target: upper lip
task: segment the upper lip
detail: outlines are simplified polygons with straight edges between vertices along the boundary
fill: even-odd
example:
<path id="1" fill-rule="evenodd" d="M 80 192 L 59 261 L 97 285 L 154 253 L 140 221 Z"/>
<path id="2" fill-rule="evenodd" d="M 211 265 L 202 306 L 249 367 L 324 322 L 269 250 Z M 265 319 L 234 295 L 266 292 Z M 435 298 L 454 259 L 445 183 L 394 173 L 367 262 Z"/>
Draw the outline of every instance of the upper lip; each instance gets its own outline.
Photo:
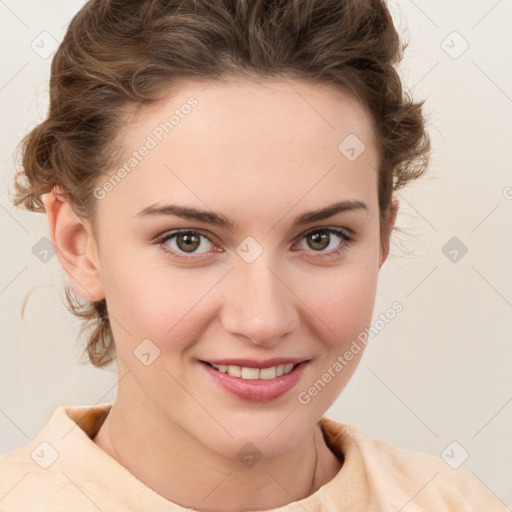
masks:
<path id="1" fill-rule="evenodd" d="M 300 363 L 308 359 L 297 357 L 298 358 L 284 357 L 275 358 L 264 360 L 240 359 L 228 358 L 230 359 L 220 359 L 202 360 L 202 362 L 212 363 L 216 365 L 236 366 L 254 368 L 267 368 L 280 365 L 291 364 L 289 363 L 295 364 Z"/>

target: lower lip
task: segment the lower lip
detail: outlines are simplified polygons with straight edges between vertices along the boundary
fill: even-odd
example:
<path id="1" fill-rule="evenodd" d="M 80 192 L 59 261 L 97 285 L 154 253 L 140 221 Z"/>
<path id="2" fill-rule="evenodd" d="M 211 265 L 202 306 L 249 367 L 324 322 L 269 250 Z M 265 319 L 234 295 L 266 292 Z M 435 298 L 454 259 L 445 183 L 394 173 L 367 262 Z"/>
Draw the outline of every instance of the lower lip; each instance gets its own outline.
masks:
<path id="1" fill-rule="evenodd" d="M 271 379 L 244 379 L 241 377 L 235 377 L 216 370 L 205 363 L 201 362 L 201 366 L 211 375 L 215 382 L 234 395 L 245 400 L 260 402 L 265 402 L 278 398 L 294 387 L 299 381 L 308 362 L 304 361 L 287 374 Z"/>

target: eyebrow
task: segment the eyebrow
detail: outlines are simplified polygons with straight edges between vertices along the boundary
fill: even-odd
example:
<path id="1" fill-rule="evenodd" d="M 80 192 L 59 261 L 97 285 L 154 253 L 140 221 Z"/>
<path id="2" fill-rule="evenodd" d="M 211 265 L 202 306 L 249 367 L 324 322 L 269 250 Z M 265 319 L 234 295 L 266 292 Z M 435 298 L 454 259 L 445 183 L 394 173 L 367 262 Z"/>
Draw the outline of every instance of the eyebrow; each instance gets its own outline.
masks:
<path id="1" fill-rule="evenodd" d="M 172 204 L 160 206 L 156 203 L 145 208 L 133 217 L 138 218 L 143 218 L 157 216 L 176 216 L 185 219 L 192 220 L 217 226 L 227 228 L 232 230 L 234 226 L 233 220 L 215 212 Z M 293 227 L 304 225 L 313 222 L 327 219 L 337 214 L 358 210 L 368 211 L 367 205 L 359 200 L 344 200 L 346 201 L 337 202 L 323 208 L 305 213 L 297 217 L 292 224 Z"/>

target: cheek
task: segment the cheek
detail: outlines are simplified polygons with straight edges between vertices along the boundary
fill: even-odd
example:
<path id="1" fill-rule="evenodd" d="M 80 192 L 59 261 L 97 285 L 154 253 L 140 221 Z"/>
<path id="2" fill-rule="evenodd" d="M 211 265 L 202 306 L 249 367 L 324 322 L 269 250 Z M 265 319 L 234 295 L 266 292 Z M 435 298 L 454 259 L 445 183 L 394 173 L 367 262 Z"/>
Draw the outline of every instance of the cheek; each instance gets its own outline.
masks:
<path id="1" fill-rule="evenodd" d="M 102 271 L 105 293 L 109 311 L 115 319 L 112 323 L 112 327 L 117 329 L 123 338 L 131 334 L 130 339 L 133 344 L 142 336 L 150 338 L 158 331 L 156 326 L 171 322 L 170 316 L 173 310 L 167 302 L 170 294 L 165 292 L 167 287 L 162 280 L 161 271 L 156 268 L 154 262 L 148 261 L 143 261 L 129 250 L 116 252 L 110 251 L 102 263 Z M 146 330 L 152 325 L 151 333 Z"/>
<path id="2" fill-rule="evenodd" d="M 341 266 L 316 275 L 313 286 L 310 279 L 306 281 L 298 295 L 304 297 L 304 301 L 313 314 L 319 319 L 322 330 L 325 334 L 324 339 L 331 340 L 333 344 L 339 344 L 358 334 L 370 323 L 373 312 L 378 274 L 378 268 L 368 265 L 361 259 L 358 264 Z"/>
<path id="3" fill-rule="evenodd" d="M 366 346 L 361 340 L 361 336 L 371 323 L 374 305 L 378 271 L 361 264 L 339 268 L 327 275 L 326 279 L 319 281 L 317 286 L 304 288 L 302 292 L 309 310 L 310 325 L 314 325 L 314 335 L 317 341 L 314 347 L 317 360 L 297 397 L 300 404 L 313 408 L 315 415 L 324 414 L 326 404 L 332 404 L 347 384 L 358 366 Z"/>
<path id="4" fill-rule="evenodd" d="M 119 353 L 131 352 L 143 340 L 147 338 L 153 341 L 162 351 L 174 350 L 179 351 L 197 335 L 196 330 L 201 328 L 201 306 L 200 302 L 216 282 L 206 269 L 186 269 L 172 268 L 163 262 L 161 255 L 158 262 L 153 259 L 143 261 L 135 255 L 124 254 L 119 258 L 112 257 L 103 267 L 105 271 L 105 292 L 109 310 L 115 320 L 111 322 Z"/>

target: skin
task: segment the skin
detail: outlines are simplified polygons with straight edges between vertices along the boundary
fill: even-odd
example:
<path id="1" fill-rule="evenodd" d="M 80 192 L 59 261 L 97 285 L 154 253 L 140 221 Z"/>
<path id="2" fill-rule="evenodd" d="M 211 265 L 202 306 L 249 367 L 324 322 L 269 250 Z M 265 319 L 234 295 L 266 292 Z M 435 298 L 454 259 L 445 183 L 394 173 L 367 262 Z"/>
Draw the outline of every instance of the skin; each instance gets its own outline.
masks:
<path id="1" fill-rule="evenodd" d="M 207 511 L 240 511 L 275 508 L 307 497 L 338 474 L 343 465 L 325 443 L 318 422 L 349 381 L 362 356 L 363 349 L 306 405 L 297 400 L 298 392 L 307 390 L 371 323 L 379 271 L 389 252 L 388 233 L 381 244 L 377 188 L 378 157 L 370 119 L 364 108 L 347 93 L 328 86 L 278 79 L 263 81 L 234 79 L 210 83 L 188 82 L 176 88 L 161 101 L 140 110 L 123 129 L 121 141 L 126 158 L 144 143 L 150 133 L 193 95 L 199 104 L 118 184 L 98 203 L 99 227 L 96 239 L 87 220 L 78 218 L 56 190 L 44 198 L 51 234 L 59 259 L 77 292 L 90 301 L 106 298 L 116 344 L 119 379 L 117 400 L 93 441 L 160 495 L 182 506 Z M 232 356 L 264 360 L 276 356 L 297 356 L 311 360 L 297 387 L 271 402 L 251 402 L 235 397 L 214 383 L 198 361 Z M 140 210 L 157 202 L 180 204 L 213 211 L 234 220 L 234 230 L 173 216 L 133 218 Z M 348 199 L 361 201 L 368 206 L 294 228 L 291 223 L 300 214 Z M 182 240 L 174 238 L 159 246 L 154 237 L 179 229 L 198 229 L 213 240 L 201 237 L 190 261 L 175 258 L 161 246 L 190 257 Z M 355 239 L 339 256 L 325 256 L 345 242 L 335 234 L 317 246 L 303 234 L 328 227 L 351 230 Z M 352 132 L 367 146 L 355 161 L 349 161 L 337 147 Z M 147 367 L 133 354 L 137 346 L 148 337 L 160 350 L 160 355 Z M 235 249 L 250 235 L 264 251 L 252 264 L 240 257 Z M 251 468 L 241 463 L 236 453 L 250 441 L 263 456 Z M 389 234 L 396 217 L 396 209 L 388 215 Z"/>

